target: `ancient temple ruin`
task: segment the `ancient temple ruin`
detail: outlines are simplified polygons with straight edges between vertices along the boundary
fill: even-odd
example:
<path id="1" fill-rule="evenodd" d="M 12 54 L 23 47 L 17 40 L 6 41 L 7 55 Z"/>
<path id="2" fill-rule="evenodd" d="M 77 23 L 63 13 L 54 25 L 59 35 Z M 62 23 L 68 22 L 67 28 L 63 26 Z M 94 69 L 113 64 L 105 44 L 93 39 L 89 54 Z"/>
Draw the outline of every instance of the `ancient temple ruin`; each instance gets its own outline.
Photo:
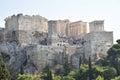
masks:
<path id="1" fill-rule="evenodd" d="M 107 50 L 113 45 L 113 32 L 109 31 L 104 31 L 104 20 L 96 20 L 89 23 L 89 26 L 86 25 L 88 25 L 87 22 L 81 21 L 72 22 L 67 19 L 65 20 L 48 20 L 48 19 L 38 15 L 33 15 L 31 16 L 27 15 L 20 14 L 16 15 L 10 16 L 5 19 L 5 28 L 1 29 L 0 30 L 0 41 L 1 43 L 6 42 L 16 42 L 17 44 L 18 45 L 24 47 L 28 58 L 33 62 L 36 67 L 40 67 L 40 70 L 45 67 L 45 64 L 48 63 L 52 65 L 54 60 L 61 62 L 61 53 L 63 52 L 64 48 L 66 48 L 66 52 L 69 56 L 73 56 L 73 61 L 76 66 L 77 62 L 77 61 L 80 55 L 81 56 L 87 60 L 89 56 L 91 56 L 93 61 L 102 58 L 107 54 Z M 89 33 L 88 31 L 89 28 Z"/>

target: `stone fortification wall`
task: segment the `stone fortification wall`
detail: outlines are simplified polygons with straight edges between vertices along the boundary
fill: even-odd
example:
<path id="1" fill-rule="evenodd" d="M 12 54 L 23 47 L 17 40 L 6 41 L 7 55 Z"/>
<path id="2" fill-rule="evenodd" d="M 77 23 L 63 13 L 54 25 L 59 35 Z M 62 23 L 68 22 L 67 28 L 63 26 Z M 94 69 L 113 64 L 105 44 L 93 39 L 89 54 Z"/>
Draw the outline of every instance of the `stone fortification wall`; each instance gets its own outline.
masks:
<path id="1" fill-rule="evenodd" d="M 14 16 L 10 16 L 5 19 L 5 30 L 10 31 L 18 30 L 19 29 L 18 25 L 19 26 L 18 20 L 18 16 L 12 15 Z"/>
<path id="2" fill-rule="evenodd" d="M 19 30 L 32 31 L 30 30 L 34 31 L 43 32 L 48 32 L 48 25 L 47 21 L 48 23 L 47 19 L 38 15 L 28 16 L 30 15 L 24 15 L 26 16 L 20 15 L 18 20 L 19 26 L 18 25 L 19 29 Z"/>
<path id="3" fill-rule="evenodd" d="M 111 46 L 112 48 L 113 42 L 113 32 L 108 32 L 103 31 L 99 32 L 92 32 L 88 34 L 84 37 L 85 42 L 84 45 L 84 49 L 85 53 L 84 51 L 86 59 L 88 59 L 89 56 L 93 57 L 92 58 L 92 60 L 97 60 L 95 59 L 103 58 L 106 54 L 107 56 L 107 51 Z"/>
<path id="4" fill-rule="evenodd" d="M 26 45 L 31 44 L 29 45 L 36 44 L 41 44 L 41 41 L 45 41 L 43 40 L 47 39 L 48 35 L 47 33 L 41 33 L 37 31 L 24 31 L 20 30 L 18 31 L 19 33 L 19 39 L 18 39 L 20 44 L 22 45 Z"/>
<path id="5" fill-rule="evenodd" d="M 1 42 L 5 41 L 5 37 L 3 36 L 5 36 L 5 32 L 4 29 L 0 28 L 0 42 Z"/>
<path id="6" fill-rule="evenodd" d="M 16 31 L 3 31 L 5 32 L 1 31 L 0 30 L 1 35 L 0 33 L 1 39 L 1 41 L 12 42 L 10 41 L 15 41 L 21 45 L 25 45 L 38 44 L 42 44 L 43 43 L 44 45 L 45 39 L 47 42 L 48 34 L 49 33 L 41 33 L 37 31 L 30 31 L 18 30 Z"/>
<path id="7" fill-rule="evenodd" d="M 14 15 L 10 17 L 8 17 L 4 20 L 6 21 L 5 24 L 5 41 L 11 41 L 15 40 L 21 44 L 39 44 L 39 40 L 40 41 L 43 39 L 47 38 L 48 28 L 48 23 L 47 19 L 38 15 L 35 15 L 31 16 L 25 15 L 25 16 L 21 14 L 17 14 L 19 15 Z"/>
<path id="8" fill-rule="evenodd" d="M 48 21 L 48 35 L 51 39 L 51 37 L 56 37 L 57 35 L 57 21 L 50 20 L 52 21 Z"/>
<path id="9" fill-rule="evenodd" d="M 30 30 L 42 32 L 48 32 L 48 26 L 47 21 L 48 23 L 47 19 L 38 15 L 34 15 L 32 16 L 19 14 L 18 15 L 14 15 L 10 17 L 7 17 L 5 20 L 5 27 L 7 31 L 11 31 L 12 29 L 12 31 L 16 30 L 20 30 L 29 31 Z"/>
<path id="10" fill-rule="evenodd" d="M 18 31 L 19 32 L 18 30 L 14 31 L 10 30 L 12 31 L 9 31 L 5 30 L 5 40 L 6 42 L 11 41 L 9 42 L 14 41 L 18 41 L 19 35 Z"/>
<path id="11" fill-rule="evenodd" d="M 52 21 L 48 21 L 48 34 L 49 40 L 49 44 L 55 45 L 59 40 L 57 30 L 57 21 L 56 21 L 50 20 Z"/>

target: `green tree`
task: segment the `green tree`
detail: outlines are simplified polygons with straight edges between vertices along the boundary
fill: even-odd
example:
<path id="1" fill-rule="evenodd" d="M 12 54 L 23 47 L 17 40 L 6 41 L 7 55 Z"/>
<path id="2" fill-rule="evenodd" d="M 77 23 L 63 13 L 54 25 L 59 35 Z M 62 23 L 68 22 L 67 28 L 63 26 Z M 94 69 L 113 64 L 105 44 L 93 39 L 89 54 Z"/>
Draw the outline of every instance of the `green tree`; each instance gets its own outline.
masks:
<path id="1" fill-rule="evenodd" d="M 70 71 L 70 64 L 68 62 L 68 56 L 66 54 L 65 59 L 65 61 L 63 66 L 64 70 L 64 76 L 68 75 Z"/>
<path id="2" fill-rule="evenodd" d="M 104 78 L 99 75 L 95 80 L 104 80 Z"/>
<path id="3" fill-rule="evenodd" d="M 79 69 L 80 67 L 82 63 L 81 55 L 79 58 Z"/>
<path id="4" fill-rule="evenodd" d="M 113 78 L 117 75 L 117 72 L 115 68 L 111 67 L 105 67 L 104 70 L 103 75 L 105 80 L 109 80 Z"/>
<path id="5" fill-rule="evenodd" d="M 20 69 L 20 74 L 24 74 L 24 65 L 22 65 Z"/>
<path id="6" fill-rule="evenodd" d="M 61 80 L 61 77 L 59 76 L 53 76 L 53 80 Z"/>
<path id="7" fill-rule="evenodd" d="M 97 65 L 93 65 L 92 67 L 93 79 L 96 79 L 99 75 L 102 76 L 103 76 L 104 69 L 102 68 L 104 67 L 100 67 Z"/>
<path id="8" fill-rule="evenodd" d="M 89 66 L 88 64 L 89 68 L 89 80 L 92 80 L 93 76 L 91 75 L 93 74 L 92 71 L 92 66 L 91 61 L 91 57 L 89 55 Z"/>
<path id="9" fill-rule="evenodd" d="M 113 79 L 110 80 L 120 80 L 120 76 L 117 76 L 119 77 L 116 77 Z"/>
<path id="10" fill-rule="evenodd" d="M 64 73 L 63 71 L 64 75 L 63 73 L 64 76 L 68 75 L 70 71 L 71 65 L 68 61 L 68 55 L 66 53 L 66 46 L 65 49 L 63 53 L 64 53 L 64 58 L 63 67 Z"/>
<path id="11" fill-rule="evenodd" d="M 41 77 L 45 76 L 43 75 L 38 75 L 26 74 L 21 74 L 23 75 L 19 74 L 17 79 L 15 80 L 43 80 Z"/>
<path id="12" fill-rule="evenodd" d="M 88 80 L 88 65 L 84 64 L 81 64 L 81 65 L 78 72 L 76 72 L 75 77 L 76 80 Z"/>
<path id="13" fill-rule="evenodd" d="M 120 75 L 120 39 L 116 41 L 117 43 L 118 44 L 114 44 L 108 51 L 108 54 L 107 59 L 108 59 L 110 63 L 109 64 L 117 70 L 117 75 Z"/>
<path id="14" fill-rule="evenodd" d="M 9 80 L 10 76 L 9 72 L 3 61 L 2 56 L 0 53 L 0 79 L 3 80 Z"/>
<path id="15" fill-rule="evenodd" d="M 54 73 L 56 75 L 63 75 L 64 70 L 63 69 L 63 65 L 58 64 L 55 66 Z"/>
<path id="16" fill-rule="evenodd" d="M 48 79 L 49 80 L 53 80 L 52 76 L 52 72 L 50 71 L 49 70 Z"/>
<path id="17" fill-rule="evenodd" d="M 52 80 L 52 73 L 50 69 L 50 66 L 49 65 L 45 65 L 47 66 L 43 69 L 43 73 L 47 75 L 44 75 L 43 74 L 42 79 L 47 80 Z"/>
<path id="18" fill-rule="evenodd" d="M 119 44 L 120 44 L 120 40 L 119 38 L 116 42 Z"/>
<path id="19" fill-rule="evenodd" d="M 71 76 L 65 76 L 64 75 L 63 80 L 76 80 Z"/>

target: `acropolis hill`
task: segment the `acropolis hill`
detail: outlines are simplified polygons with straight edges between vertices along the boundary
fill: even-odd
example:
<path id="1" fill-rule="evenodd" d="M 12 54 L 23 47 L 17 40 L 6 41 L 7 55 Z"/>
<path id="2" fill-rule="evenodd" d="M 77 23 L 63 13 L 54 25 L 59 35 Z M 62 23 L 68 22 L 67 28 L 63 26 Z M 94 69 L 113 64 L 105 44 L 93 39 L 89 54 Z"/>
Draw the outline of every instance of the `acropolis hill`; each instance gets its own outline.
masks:
<path id="1" fill-rule="evenodd" d="M 38 15 L 34 15 L 32 16 L 19 14 L 17 15 L 13 15 L 5 19 L 5 28 L 1 28 L 0 31 L 0 52 L 5 56 L 4 59 L 9 69 L 12 70 L 16 71 L 20 69 L 21 65 L 26 62 L 25 69 L 26 73 L 35 73 L 39 72 L 44 68 L 47 63 L 51 66 L 55 66 L 55 62 L 59 64 L 63 63 L 62 62 L 62 53 L 65 51 L 69 57 L 69 60 L 72 60 L 74 66 L 78 68 L 78 60 L 81 55 L 84 60 L 88 60 L 88 57 L 91 56 L 93 61 L 95 61 L 105 56 L 107 51 L 113 44 L 113 32 L 110 32 L 104 31 L 104 20 L 97 20 L 90 22 L 89 21 L 89 26 L 88 25 L 87 27 L 88 22 L 80 21 L 72 22 L 67 19 L 65 20 L 49 20 L 46 18 L 42 17 Z M 89 32 L 88 31 L 88 27 L 89 27 Z"/>

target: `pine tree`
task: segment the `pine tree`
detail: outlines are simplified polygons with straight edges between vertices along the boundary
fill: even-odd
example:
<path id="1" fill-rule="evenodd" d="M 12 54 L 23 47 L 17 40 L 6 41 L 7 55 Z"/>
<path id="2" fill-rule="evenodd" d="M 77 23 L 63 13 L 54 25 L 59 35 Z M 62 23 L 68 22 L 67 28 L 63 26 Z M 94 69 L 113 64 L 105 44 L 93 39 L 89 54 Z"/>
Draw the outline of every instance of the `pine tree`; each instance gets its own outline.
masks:
<path id="1" fill-rule="evenodd" d="M 82 63 L 81 55 L 79 58 L 79 69 L 80 67 Z"/>
<path id="2" fill-rule="evenodd" d="M 66 45 L 65 48 L 63 52 L 64 56 L 63 64 L 64 74 L 63 73 L 64 76 L 68 75 L 69 71 L 70 73 L 70 68 L 71 66 L 69 62 L 68 61 L 68 55 L 66 53 Z"/>
<path id="3" fill-rule="evenodd" d="M 91 61 L 91 57 L 89 55 L 89 80 L 92 80 L 92 66 Z"/>
<path id="4" fill-rule="evenodd" d="M 63 66 L 64 68 L 64 74 L 65 76 L 68 75 L 68 74 L 70 70 L 69 69 L 68 57 L 69 56 L 65 55 L 65 61 Z"/>
<path id="5" fill-rule="evenodd" d="M 22 65 L 20 69 L 20 74 L 24 74 L 24 65 Z"/>
<path id="6" fill-rule="evenodd" d="M 53 72 L 49 71 L 49 80 L 52 80 L 52 73 Z"/>
<path id="7" fill-rule="evenodd" d="M 72 55 L 71 54 L 70 61 L 70 69 L 73 69 L 73 61 L 72 63 L 73 59 Z"/>
<path id="8" fill-rule="evenodd" d="M 107 53 L 108 53 L 107 57 L 106 57 L 109 62 L 110 62 L 109 65 L 113 67 L 117 70 L 117 75 L 120 75 L 120 66 L 119 62 L 120 64 L 119 58 L 120 60 L 120 40 L 119 38 L 116 42 L 118 43 L 116 44 L 115 44 L 109 49 Z"/>
<path id="9" fill-rule="evenodd" d="M 47 80 L 52 80 L 52 73 L 50 69 L 49 65 L 47 65 Z"/>
<path id="10" fill-rule="evenodd" d="M 0 80 L 9 80 L 10 75 L 8 70 L 5 65 L 2 58 L 2 55 L 0 53 Z"/>

